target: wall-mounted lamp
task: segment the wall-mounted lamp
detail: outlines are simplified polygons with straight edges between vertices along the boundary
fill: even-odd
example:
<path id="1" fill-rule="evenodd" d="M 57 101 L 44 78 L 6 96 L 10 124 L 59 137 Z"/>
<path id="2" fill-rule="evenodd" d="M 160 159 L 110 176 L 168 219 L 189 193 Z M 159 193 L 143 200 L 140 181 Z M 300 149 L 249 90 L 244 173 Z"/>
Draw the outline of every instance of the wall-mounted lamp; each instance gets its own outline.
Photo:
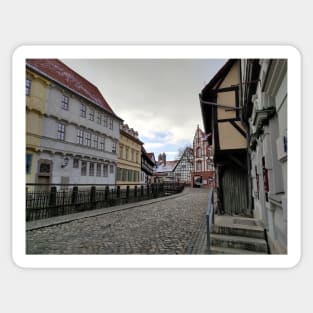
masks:
<path id="1" fill-rule="evenodd" d="M 67 157 L 65 157 L 61 166 L 61 168 L 63 168 L 67 166 L 69 162 L 69 158 Z"/>

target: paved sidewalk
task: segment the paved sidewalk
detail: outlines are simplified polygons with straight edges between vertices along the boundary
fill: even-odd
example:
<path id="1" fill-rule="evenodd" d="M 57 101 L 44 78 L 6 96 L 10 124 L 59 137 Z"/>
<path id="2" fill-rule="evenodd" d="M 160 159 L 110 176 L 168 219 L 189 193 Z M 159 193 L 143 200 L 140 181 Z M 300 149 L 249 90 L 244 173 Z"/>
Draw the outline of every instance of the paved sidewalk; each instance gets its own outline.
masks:
<path id="1" fill-rule="evenodd" d="M 28 222 L 26 236 L 26 254 L 32 254 L 201 254 L 205 253 L 206 237 L 205 217 L 208 199 L 208 190 L 200 189 L 186 188 L 181 194 L 135 203 L 97 210 L 74 214 L 41 221 Z"/>

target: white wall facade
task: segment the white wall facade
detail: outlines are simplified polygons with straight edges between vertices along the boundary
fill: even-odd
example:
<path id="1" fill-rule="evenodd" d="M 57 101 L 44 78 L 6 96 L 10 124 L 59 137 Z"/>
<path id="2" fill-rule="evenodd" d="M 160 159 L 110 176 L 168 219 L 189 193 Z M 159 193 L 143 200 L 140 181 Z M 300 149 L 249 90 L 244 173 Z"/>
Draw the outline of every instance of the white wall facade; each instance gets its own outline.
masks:
<path id="1" fill-rule="evenodd" d="M 252 115 L 250 119 L 250 136 L 255 136 L 256 144 L 255 148 L 251 152 L 251 169 L 253 190 L 252 195 L 254 199 L 254 214 L 263 224 L 267 230 L 270 247 L 272 253 L 287 253 L 287 60 L 260 60 L 260 82 L 257 88 L 256 94 L 253 99 L 254 103 Z"/>
<path id="2" fill-rule="evenodd" d="M 37 156 L 37 162 L 44 160 L 48 162 L 52 162 L 51 172 L 49 178 L 49 183 L 56 184 L 64 183 L 75 184 L 115 184 L 116 180 L 117 148 L 120 135 L 120 121 L 116 116 L 97 105 L 80 96 L 65 90 L 57 85 L 52 84 L 48 87 L 46 103 L 46 113 L 43 119 L 42 128 L 41 149 Z M 64 94 L 69 97 L 68 109 L 62 108 L 62 100 Z M 86 117 L 81 117 L 81 105 L 86 105 Z M 37 178 L 42 175 L 37 164 Z M 64 138 L 62 138 L 63 134 L 59 130 L 64 124 Z M 86 161 L 86 173 L 81 168 Z M 84 137 L 79 140 L 78 132 Z M 97 118 L 100 113 L 101 119 Z"/>

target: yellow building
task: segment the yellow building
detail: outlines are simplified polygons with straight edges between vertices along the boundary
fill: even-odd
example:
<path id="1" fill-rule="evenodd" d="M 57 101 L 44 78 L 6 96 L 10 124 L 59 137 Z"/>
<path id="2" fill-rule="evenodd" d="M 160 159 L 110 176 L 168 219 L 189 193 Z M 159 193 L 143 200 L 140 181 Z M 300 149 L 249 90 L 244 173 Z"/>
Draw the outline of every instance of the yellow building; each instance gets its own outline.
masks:
<path id="1" fill-rule="evenodd" d="M 118 165 L 117 172 L 116 183 L 119 184 L 135 185 L 140 183 L 141 164 L 141 151 L 143 143 L 138 139 L 138 133 L 128 127 L 128 125 L 122 124 L 120 130 L 120 136 L 118 156 Z"/>
<path id="2" fill-rule="evenodd" d="M 41 76 L 34 72 L 28 67 L 26 69 L 26 183 L 36 183 L 36 166 L 37 162 L 36 157 L 37 153 L 40 149 L 40 144 L 42 128 L 42 122 L 43 116 L 45 112 L 45 108 L 47 89 L 49 82 Z"/>

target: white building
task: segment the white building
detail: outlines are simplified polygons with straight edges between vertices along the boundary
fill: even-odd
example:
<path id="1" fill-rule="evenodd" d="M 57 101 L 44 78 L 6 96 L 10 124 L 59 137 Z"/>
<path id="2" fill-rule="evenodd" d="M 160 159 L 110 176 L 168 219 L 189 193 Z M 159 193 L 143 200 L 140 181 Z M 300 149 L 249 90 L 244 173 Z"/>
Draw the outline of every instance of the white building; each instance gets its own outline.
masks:
<path id="1" fill-rule="evenodd" d="M 37 152 L 37 164 L 35 164 L 35 183 L 58 184 L 115 184 L 116 178 L 117 155 L 116 150 L 120 134 L 120 125 L 122 121 L 113 111 L 96 87 L 57 59 L 29 59 L 26 65 L 27 69 L 35 75 L 40 75 L 49 81 L 46 92 L 46 98 L 45 113 L 42 119 L 42 128 L 40 142 L 40 148 Z"/>
<path id="2" fill-rule="evenodd" d="M 243 82 L 250 82 L 257 81 L 256 87 L 251 86 L 243 87 L 244 108 L 248 118 L 250 134 L 249 135 L 249 151 L 251 163 L 251 176 L 252 194 L 254 210 L 254 217 L 258 218 L 266 228 L 270 247 L 272 253 L 287 253 L 287 60 L 281 59 L 267 59 L 263 60 L 242 60 L 242 64 Z"/>

